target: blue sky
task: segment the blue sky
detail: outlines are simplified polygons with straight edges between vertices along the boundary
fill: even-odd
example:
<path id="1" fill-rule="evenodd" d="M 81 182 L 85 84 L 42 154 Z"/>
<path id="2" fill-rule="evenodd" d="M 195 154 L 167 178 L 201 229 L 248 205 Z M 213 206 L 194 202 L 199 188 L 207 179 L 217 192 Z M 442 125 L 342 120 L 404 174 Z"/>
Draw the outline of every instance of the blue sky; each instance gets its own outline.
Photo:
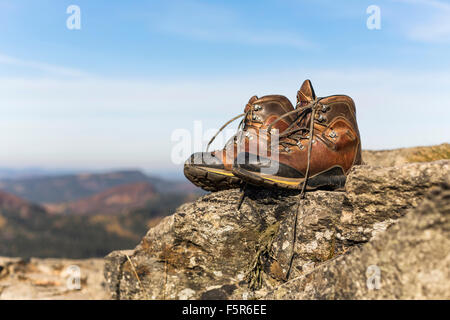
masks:
<path id="1" fill-rule="evenodd" d="M 246 1 L 62 1 L 0 0 L 0 167 L 75 168 L 85 170 L 136 167 L 159 173 L 179 170 L 180 166 L 171 162 L 171 151 L 174 145 L 171 136 L 175 129 L 193 130 L 194 121 L 201 120 L 205 130 L 219 127 L 228 119 L 241 112 L 251 95 L 284 94 L 294 102 L 296 92 L 304 79 L 310 78 L 319 96 L 342 93 L 354 97 L 364 149 L 379 149 L 436 144 L 450 141 L 449 119 L 450 77 L 450 2 L 441 0 L 366 1 L 362 0 Z M 73 3 L 81 8 L 81 30 L 68 30 L 66 8 Z M 366 8 L 375 4 L 381 8 L 381 30 L 368 30 Z"/>

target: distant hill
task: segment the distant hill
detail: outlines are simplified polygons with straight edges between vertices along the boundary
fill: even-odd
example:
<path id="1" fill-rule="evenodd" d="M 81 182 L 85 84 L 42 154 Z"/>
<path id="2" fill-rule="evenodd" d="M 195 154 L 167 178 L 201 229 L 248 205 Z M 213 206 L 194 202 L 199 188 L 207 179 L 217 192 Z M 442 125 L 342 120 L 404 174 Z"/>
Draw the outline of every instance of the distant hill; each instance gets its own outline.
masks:
<path id="1" fill-rule="evenodd" d="M 4 167 L 0 167 L 0 180 L 7 179 L 14 179 L 34 177 L 41 176 L 53 176 L 58 175 L 69 174 L 73 173 L 75 169 L 74 170 L 66 169 L 47 169 L 36 167 L 17 169 Z"/>
<path id="2" fill-rule="evenodd" d="M 146 232 L 150 226 L 157 224 L 163 217 L 174 212 L 175 208 L 185 202 L 194 200 L 197 196 L 191 193 L 173 193 L 153 194 L 153 187 L 144 183 L 118 187 L 93 197 L 89 201 L 83 200 L 77 210 L 84 211 L 97 210 L 96 207 L 101 208 L 99 214 L 58 214 L 50 213 L 40 205 L 34 204 L 4 191 L 0 191 L 0 256 L 81 258 L 102 257 L 111 251 L 117 249 L 127 249 L 135 246 Z M 125 208 L 132 200 L 141 201 L 143 207 L 137 209 L 132 206 Z M 119 214 L 112 208 L 117 205 L 122 206 L 122 210 Z"/>
<path id="3" fill-rule="evenodd" d="M 70 202 L 89 197 L 114 187 L 126 184 L 141 183 L 147 183 L 153 186 L 157 192 L 164 193 L 168 192 L 175 193 L 201 193 L 200 189 L 197 188 L 187 181 L 183 182 L 175 182 L 145 175 L 142 171 L 131 170 L 106 173 L 90 174 L 78 174 L 54 176 L 44 176 L 14 179 L 4 179 L 0 181 L 0 189 L 36 203 L 57 203 Z"/>
<path id="4" fill-rule="evenodd" d="M 4 212 L 14 212 L 18 216 L 22 218 L 29 218 L 33 214 L 45 214 L 45 209 L 38 205 L 29 203 L 29 202 L 14 195 L 0 190 L 0 220 L 1 222 L 1 214 Z M 2 225 L 0 222 L 0 226 Z"/>
<path id="5" fill-rule="evenodd" d="M 49 204 L 45 205 L 46 210 L 53 213 L 97 214 L 120 214 L 128 212 L 133 209 L 143 208 L 152 200 L 158 199 L 160 195 L 156 191 L 155 187 L 146 182 L 138 182 L 136 183 L 121 185 L 108 189 L 92 196 L 71 202 L 59 204 Z"/>
<path id="6" fill-rule="evenodd" d="M 0 181 L 0 256 L 81 258 L 100 257 L 115 249 L 125 249 L 135 246 L 150 226 L 156 224 L 165 216 L 174 212 L 175 208 L 186 202 L 195 200 L 203 192 L 188 182 L 175 182 L 148 176 L 139 171 L 119 171 L 99 174 L 77 174 L 54 176 L 43 176 L 14 179 L 5 179 Z"/>

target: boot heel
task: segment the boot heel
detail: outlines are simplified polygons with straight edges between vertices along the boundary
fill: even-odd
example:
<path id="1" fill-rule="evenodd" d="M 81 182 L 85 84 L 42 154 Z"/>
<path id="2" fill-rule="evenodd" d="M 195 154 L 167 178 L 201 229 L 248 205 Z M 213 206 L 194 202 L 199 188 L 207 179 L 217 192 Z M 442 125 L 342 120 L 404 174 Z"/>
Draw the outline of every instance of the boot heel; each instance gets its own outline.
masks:
<path id="1" fill-rule="evenodd" d="M 312 189 L 321 189 L 336 190 L 345 188 L 346 177 L 341 167 L 335 167 L 327 171 L 317 175 L 309 178 L 307 186 Z"/>

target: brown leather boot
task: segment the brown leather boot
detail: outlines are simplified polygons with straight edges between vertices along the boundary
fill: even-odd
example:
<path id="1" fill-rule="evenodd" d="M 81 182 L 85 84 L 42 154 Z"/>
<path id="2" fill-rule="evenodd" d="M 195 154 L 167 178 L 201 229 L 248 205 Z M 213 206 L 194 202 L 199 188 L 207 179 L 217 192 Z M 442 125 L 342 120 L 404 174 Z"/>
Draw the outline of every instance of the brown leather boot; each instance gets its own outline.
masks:
<path id="1" fill-rule="evenodd" d="M 306 80 L 297 94 L 297 109 L 282 116 L 272 124 L 296 113 L 296 119 L 287 130 L 280 134 L 277 149 L 267 157 L 260 156 L 247 152 L 242 152 L 237 157 L 232 171 L 234 175 L 251 184 L 270 187 L 278 187 L 294 189 L 309 190 L 320 188 L 335 189 L 344 187 L 347 173 L 353 165 L 361 164 L 361 146 L 359 133 L 356 120 L 356 112 L 354 102 L 350 97 L 343 95 L 337 95 L 321 98 L 316 97 L 310 81 Z M 267 168 L 271 168 L 273 172 L 267 173 Z"/>
<path id="2" fill-rule="evenodd" d="M 249 101 L 244 109 L 244 113 L 228 121 L 211 140 L 208 145 L 209 146 L 217 135 L 230 123 L 240 117 L 244 117 L 239 126 L 238 133 L 228 142 L 222 150 L 210 151 L 194 153 L 184 164 L 184 173 L 187 179 L 197 186 L 208 191 L 216 191 L 240 187 L 242 183 L 241 179 L 235 176 L 232 172 L 232 167 L 239 150 L 255 150 L 259 147 L 258 144 L 260 132 L 264 132 L 271 123 L 282 115 L 295 109 L 286 97 L 279 95 L 268 95 L 260 98 L 253 96 Z M 273 128 L 281 131 L 287 128 L 290 123 L 295 120 L 296 115 L 292 115 L 277 121 Z M 265 134 L 261 136 L 262 140 L 266 135 Z"/>

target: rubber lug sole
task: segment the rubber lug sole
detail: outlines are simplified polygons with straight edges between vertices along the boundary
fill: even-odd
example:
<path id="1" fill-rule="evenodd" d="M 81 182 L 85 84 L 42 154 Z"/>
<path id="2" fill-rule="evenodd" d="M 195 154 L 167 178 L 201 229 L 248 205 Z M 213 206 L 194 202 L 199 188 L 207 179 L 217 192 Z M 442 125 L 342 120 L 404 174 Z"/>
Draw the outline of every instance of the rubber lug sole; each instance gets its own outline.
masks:
<path id="1" fill-rule="evenodd" d="M 280 188 L 296 190 L 301 190 L 304 179 L 297 179 L 295 184 L 291 181 L 285 183 L 276 177 L 272 176 L 266 176 L 239 168 L 233 168 L 232 172 L 236 176 L 253 185 L 271 188 Z M 344 190 L 346 178 L 346 175 L 340 175 L 334 176 L 323 174 L 319 174 L 309 178 L 306 190 L 310 191 L 319 189 L 330 190 Z"/>
<path id="2" fill-rule="evenodd" d="M 229 171 L 222 170 L 216 169 L 207 169 L 202 167 L 186 165 L 184 167 L 184 173 L 187 179 L 191 181 L 195 185 L 207 191 L 212 191 L 212 192 L 230 189 L 239 188 L 243 185 L 243 181 L 237 177 Z"/>

